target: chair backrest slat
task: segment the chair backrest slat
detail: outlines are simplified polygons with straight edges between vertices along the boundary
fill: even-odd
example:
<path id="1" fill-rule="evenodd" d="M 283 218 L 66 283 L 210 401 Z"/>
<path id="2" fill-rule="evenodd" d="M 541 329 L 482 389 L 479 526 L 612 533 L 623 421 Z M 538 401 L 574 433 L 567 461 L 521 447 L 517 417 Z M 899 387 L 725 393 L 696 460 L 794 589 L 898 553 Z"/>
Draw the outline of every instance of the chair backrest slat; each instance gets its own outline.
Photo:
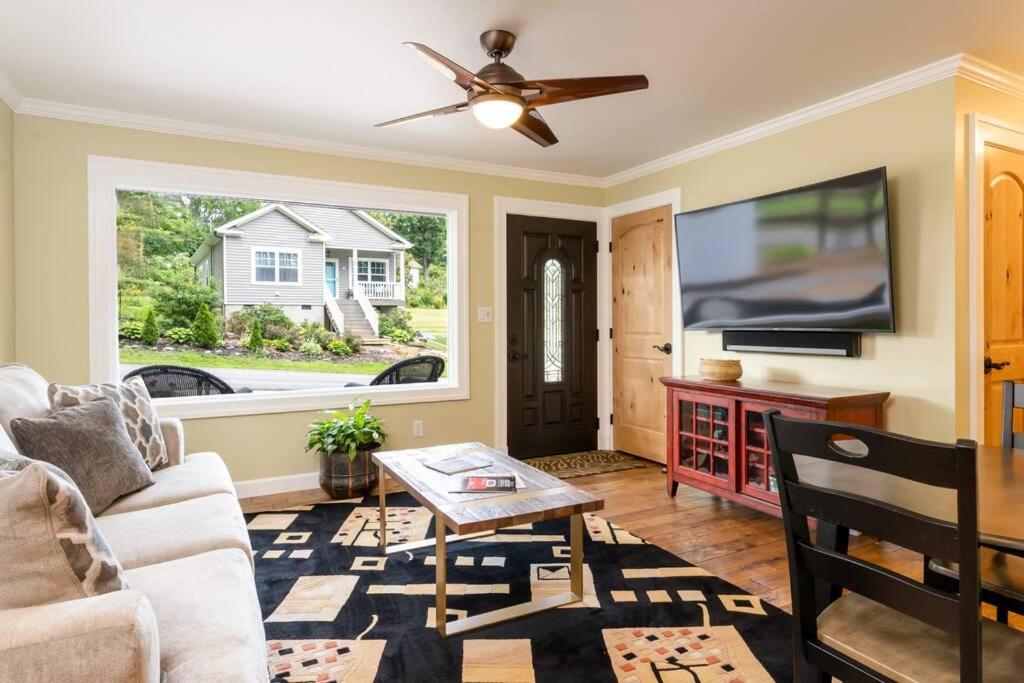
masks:
<path id="1" fill-rule="evenodd" d="M 959 623 L 959 601 L 946 593 L 920 584 L 913 580 L 867 561 L 812 546 L 805 543 L 797 543 L 797 557 L 805 569 L 816 577 L 826 579 L 877 602 L 891 607 L 954 635 L 958 635 Z"/>
<path id="2" fill-rule="evenodd" d="M 787 490 L 792 508 L 795 512 L 817 519 L 824 519 L 848 528 L 855 528 L 866 534 L 879 537 L 886 536 L 891 542 L 927 556 L 956 562 L 959 547 L 958 530 L 956 523 L 937 523 L 933 520 L 909 510 L 874 501 L 852 494 L 822 488 L 804 483 L 786 482 Z M 957 550 L 954 554 L 950 554 L 950 548 Z"/>
<path id="3" fill-rule="evenodd" d="M 1014 410 L 1024 408 L 1024 383 L 1018 383 L 1008 380 L 1003 382 L 1003 392 L 1001 426 L 1001 443 L 1003 447 L 1016 448 L 1024 448 L 1024 433 L 1014 432 Z"/>
<path id="4" fill-rule="evenodd" d="M 817 615 L 824 606 L 816 604 L 817 580 L 842 587 L 959 637 L 960 649 L 960 679 L 966 683 L 977 683 L 981 680 L 980 621 L 976 449 L 974 442 L 962 441 L 954 445 L 930 442 L 854 425 L 787 418 L 772 409 L 765 414 L 766 433 L 776 467 L 786 534 L 790 571 L 797 652 L 824 672 L 849 680 L 885 680 L 818 640 Z M 955 524 L 842 490 L 802 483 L 794 454 L 956 491 L 957 519 Z M 811 539 L 808 517 L 859 530 L 922 553 L 958 562 L 960 574 L 958 593 L 933 588 L 868 561 L 831 549 L 816 547 Z"/>

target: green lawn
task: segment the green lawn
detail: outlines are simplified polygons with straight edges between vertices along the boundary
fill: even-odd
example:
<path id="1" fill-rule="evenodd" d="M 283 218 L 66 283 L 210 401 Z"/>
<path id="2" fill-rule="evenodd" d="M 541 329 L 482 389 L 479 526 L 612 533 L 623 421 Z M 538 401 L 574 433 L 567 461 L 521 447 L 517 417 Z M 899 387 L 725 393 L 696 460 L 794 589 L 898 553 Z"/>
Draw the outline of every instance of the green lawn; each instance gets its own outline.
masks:
<path id="1" fill-rule="evenodd" d="M 226 368 L 341 373 L 376 375 L 388 367 L 389 363 L 375 362 L 335 363 L 323 360 L 298 361 L 268 357 L 259 358 L 251 357 L 227 357 L 195 351 L 159 351 L 147 349 L 120 348 L 120 363 L 125 364 L 141 365 L 164 364 L 211 368 Z"/>
<path id="2" fill-rule="evenodd" d="M 414 330 L 431 333 L 437 337 L 426 344 L 428 349 L 443 351 L 447 351 L 448 339 L 448 309 L 416 308 L 406 308 L 411 316 L 411 324 Z"/>

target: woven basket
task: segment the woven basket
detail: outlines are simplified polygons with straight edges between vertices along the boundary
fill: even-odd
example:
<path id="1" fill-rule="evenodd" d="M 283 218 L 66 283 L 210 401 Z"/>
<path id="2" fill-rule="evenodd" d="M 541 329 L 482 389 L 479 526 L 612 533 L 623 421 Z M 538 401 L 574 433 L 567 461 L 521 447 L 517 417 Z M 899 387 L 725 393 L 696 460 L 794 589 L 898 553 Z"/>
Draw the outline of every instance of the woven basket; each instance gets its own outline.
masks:
<path id="1" fill-rule="evenodd" d="M 698 371 L 701 377 L 708 380 L 719 381 L 734 381 L 739 379 L 742 375 L 742 368 L 739 360 L 731 359 L 713 359 L 703 358 L 700 362 Z"/>

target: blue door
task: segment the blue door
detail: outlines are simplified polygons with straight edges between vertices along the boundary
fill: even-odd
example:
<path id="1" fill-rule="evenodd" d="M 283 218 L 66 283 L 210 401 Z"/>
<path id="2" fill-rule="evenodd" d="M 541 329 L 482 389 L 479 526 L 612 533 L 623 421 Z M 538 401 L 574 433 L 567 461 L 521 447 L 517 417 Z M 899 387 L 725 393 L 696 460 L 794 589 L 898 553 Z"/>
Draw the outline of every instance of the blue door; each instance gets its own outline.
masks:
<path id="1" fill-rule="evenodd" d="M 337 260 L 325 260 L 325 282 L 326 286 L 334 298 L 338 298 L 338 284 L 337 280 L 338 274 L 338 264 Z"/>

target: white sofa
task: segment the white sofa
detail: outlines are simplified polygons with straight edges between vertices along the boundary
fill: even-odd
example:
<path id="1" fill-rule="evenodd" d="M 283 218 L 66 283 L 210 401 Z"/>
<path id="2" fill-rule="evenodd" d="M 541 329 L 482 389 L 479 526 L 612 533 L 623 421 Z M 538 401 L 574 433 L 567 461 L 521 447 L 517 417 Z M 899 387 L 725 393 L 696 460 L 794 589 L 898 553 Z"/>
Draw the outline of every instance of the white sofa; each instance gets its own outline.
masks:
<path id="1" fill-rule="evenodd" d="M 0 681 L 153 682 L 237 682 L 264 681 L 268 679 L 265 636 L 253 575 L 251 547 L 242 514 L 226 467 L 216 453 L 185 454 L 182 424 L 177 420 L 161 419 L 161 429 L 169 449 L 170 465 L 154 472 L 155 485 L 122 498 L 97 518 L 97 523 L 124 568 L 130 589 L 100 596 L 0 612 Z M 0 422 L 6 431 L 10 418 L 47 414 L 47 381 L 22 365 L 0 365 Z"/>

